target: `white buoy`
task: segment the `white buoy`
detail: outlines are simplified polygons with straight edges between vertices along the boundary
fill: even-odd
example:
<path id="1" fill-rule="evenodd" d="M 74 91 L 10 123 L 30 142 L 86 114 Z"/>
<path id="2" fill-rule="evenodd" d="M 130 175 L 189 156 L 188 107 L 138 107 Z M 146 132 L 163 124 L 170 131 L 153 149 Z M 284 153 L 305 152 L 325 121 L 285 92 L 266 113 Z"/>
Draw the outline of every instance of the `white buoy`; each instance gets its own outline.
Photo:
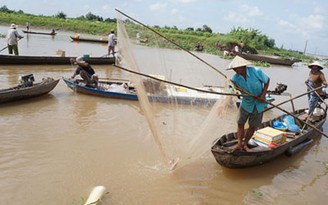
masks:
<path id="1" fill-rule="evenodd" d="M 106 189 L 104 186 L 97 186 L 93 188 L 85 204 L 86 205 L 96 205 L 100 200 L 104 193 L 105 193 Z"/>

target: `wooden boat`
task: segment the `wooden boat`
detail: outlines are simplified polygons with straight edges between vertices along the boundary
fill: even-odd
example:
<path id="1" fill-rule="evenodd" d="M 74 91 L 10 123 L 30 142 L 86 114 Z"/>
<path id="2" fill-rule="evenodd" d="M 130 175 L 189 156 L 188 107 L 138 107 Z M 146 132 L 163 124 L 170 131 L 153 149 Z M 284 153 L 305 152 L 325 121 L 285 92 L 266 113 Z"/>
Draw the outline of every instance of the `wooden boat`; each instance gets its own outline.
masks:
<path id="1" fill-rule="evenodd" d="M 281 65 L 290 66 L 295 63 L 298 62 L 300 62 L 300 60 L 292 59 L 281 59 L 277 57 L 254 54 L 238 53 L 237 55 L 247 60 L 258 61 L 266 62 L 272 64 Z"/>
<path id="2" fill-rule="evenodd" d="M 39 65 L 43 64 L 52 65 L 71 65 L 70 58 L 77 58 L 75 57 L 71 57 L 51 56 L 28 56 L 4 55 L 0 55 L 0 59 L 1 65 Z M 95 64 L 102 65 L 110 65 L 115 64 L 115 58 L 113 57 L 89 57 L 84 59 L 92 65 L 97 65 Z"/>
<path id="3" fill-rule="evenodd" d="M 117 80 L 99 81 L 98 88 L 89 87 L 84 84 L 80 79 L 75 80 L 64 78 L 63 79 L 67 86 L 74 91 L 85 94 L 104 97 L 111 98 L 130 100 L 138 100 L 135 88 L 128 80 Z M 175 86 L 167 86 L 162 94 L 164 93 L 164 95 L 149 94 L 149 100 L 159 102 L 168 103 L 173 101 L 180 104 L 191 104 L 212 105 L 219 99 L 223 96 L 215 94 L 210 93 L 206 93 L 189 89 L 184 88 Z M 201 89 L 208 90 L 212 90 L 218 92 L 222 91 L 222 89 L 217 87 L 204 87 Z"/>
<path id="4" fill-rule="evenodd" d="M 285 154 L 288 156 L 300 150 L 312 142 L 313 139 L 321 134 L 310 126 L 305 126 L 303 132 L 302 130 L 304 125 L 305 125 L 304 120 L 297 120 L 296 123 L 299 127 L 301 129 L 301 133 L 297 134 L 292 134 L 289 132 L 287 132 L 287 141 L 274 148 L 268 148 L 267 146 L 253 145 L 249 143 L 250 151 L 246 152 L 241 150 L 238 150 L 231 152 L 231 147 L 237 144 L 237 133 L 235 132 L 224 135 L 216 140 L 214 144 L 211 148 L 212 153 L 219 164 L 225 167 L 232 168 L 242 168 L 254 166 L 269 162 L 271 160 L 281 155 Z M 319 108 L 321 114 L 316 117 L 315 121 L 307 121 L 318 129 L 321 130 L 324 123 L 326 119 L 327 109 Z M 263 122 L 260 127 L 261 128 L 272 126 L 274 121 L 278 120 L 282 121 L 283 117 L 287 115 L 285 114 L 281 116 L 269 121 Z M 299 116 L 301 119 L 306 109 L 302 109 L 294 112 L 295 116 Z M 254 142 L 253 138 L 251 139 Z"/>
<path id="5" fill-rule="evenodd" d="M 108 43 L 108 40 L 98 39 L 90 39 L 78 37 L 74 37 L 70 36 L 70 37 L 73 41 L 82 42 L 86 42 L 101 43 Z"/>
<path id="6" fill-rule="evenodd" d="M 46 78 L 42 79 L 42 81 L 38 83 L 33 83 L 34 79 L 33 75 L 32 74 L 27 76 L 30 78 L 28 79 L 24 82 L 22 82 L 17 86 L 11 88 L 3 89 L 0 90 L 0 103 L 9 102 L 35 97 L 47 94 L 48 93 L 55 88 L 58 83 L 60 79 L 55 80 L 52 78 Z M 31 76 L 33 80 L 30 80 Z"/>
<path id="7" fill-rule="evenodd" d="M 23 30 L 23 33 L 32 34 L 48 35 L 49 35 L 53 36 L 57 34 L 56 32 L 48 32 L 50 33 L 44 32 L 37 32 L 31 31 Z"/>

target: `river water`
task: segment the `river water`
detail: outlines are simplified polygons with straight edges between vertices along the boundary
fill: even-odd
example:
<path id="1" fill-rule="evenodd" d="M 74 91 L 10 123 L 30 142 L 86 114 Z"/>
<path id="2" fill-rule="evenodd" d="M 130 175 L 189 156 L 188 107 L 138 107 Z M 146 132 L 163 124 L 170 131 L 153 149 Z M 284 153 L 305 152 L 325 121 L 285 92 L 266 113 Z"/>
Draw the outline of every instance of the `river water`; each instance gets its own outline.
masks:
<path id="1" fill-rule="evenodd" d="M 83 204 L 94 186 L 101 185 L 107 187 L 107 193 L 103 196 L 102 204 L 134 204 L 138 205 L 153 204 L 169 205 L 256 204 L 324 204 L 327 199 L 328 182 L 327 169 L 323 164 L 328 163 L 328 140 L 323 136 L 315 142 L 313 146 L 290 158 L 283 156 L 267 164 L 252 168 L 233 170 L 222 167 L 216 162 L 210 151 L 211 141 L 199 139 L 199 144 L 208 146 L 208 151 L 187 163 L 182 162 L 174 172 L 168 172 L 162 165 L 162 159 L 137 102 L 109 99 L 78 94 L 67 88 L 62 80 L 57 87 L 48 95 L 33 99 L 0 105 L 1 142 L 0 147 L 0 204 L 56 205 L 60 204 L 71 205 Z M 106 54 L 106 45 L 83 43 L 76 44 L 69 41 L 69 37 L 72 33 L 59 31 L 56 37 L 31 35 L 21 40 L 19 47 L 22 55 L 54 55 L 57 49 L 65 50 L 68 55 L 76 56 L 88 53 L 95 57 Z M 58 78 L 71 76 L 74 69 L 72 65 L 54 66 L 39 65 L 35 66 L 0 66 L 0 86 L 4 88 L 16 85 L 18 76 L 33 73 L 36 80 L 46 77 Z M 263 69 L 271 78 L 271 89 L 279 82 L 289 85 L 287 91 L 295 96 L 305 92 L 304 81 L 308 72 L 308 68 L 300 63 L 292 67 L 274 66 Z M 207 108 L 203 107 L 196 109 L 186 106 L 178 110 L 188 123 L 197 123 L 207 113 Z M 234 118 L 235 110 L 230 110 L 221 122 L 222 129 L 213 139 L 236 129 Z M 122 78 L 126 75 L 116 68 L 108 66 L 94 66 L 100 76 L 107 77 Z M 230 61 L 202 53 L 202 58 L 219 68 L 225 68 Z M 149 63 L 157 63 L 155 58 L 151 58 L 152 49 L 143 48 L 139 55 L 148 58 Z M 306 98 L 295 100 L 296 108 L 307 107 Z M 274 110 L 265 113 L 265 119 L 277 115 L 278 111 Z M 286 96 L 277 96 L 276 102 L 286 100 Z M 176 144 L 174 149 L 182 149 L 185 144 Z M 1 26 L 0 32 L 5 34 L 7 27 Z M 1 46 L 5 46 L 5 39 L 0 39 Z M 324 132 L 327 133 L 328 127 L 327 122 L 324 126 Z M 291 111 L 290 104 L 282 106 Z M 228 77 L 232 75 L 231 71 L 227 73 Z"/>

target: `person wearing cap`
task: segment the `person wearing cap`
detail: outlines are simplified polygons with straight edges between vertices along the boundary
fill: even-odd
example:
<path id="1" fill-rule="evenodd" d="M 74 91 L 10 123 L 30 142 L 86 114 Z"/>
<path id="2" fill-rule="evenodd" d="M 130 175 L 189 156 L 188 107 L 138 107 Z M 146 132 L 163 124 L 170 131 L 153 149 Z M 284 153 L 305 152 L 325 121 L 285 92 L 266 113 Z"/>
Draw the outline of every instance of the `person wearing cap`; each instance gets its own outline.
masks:
<path id="1" fill-rule="evenodd" d="M 78 75 L 80 75 L 86 85 L 86 86 L 93 87 L 97 88 L 98 84 L 98 77 L 95 72 L 93 68 L 91 67 L 89 63 L 85 62 L 82 57 L 77 57 L 76 59 L 72 58 L 70 59 L 71 63 L 78 65 L 78 66 L 72 76 L 71 79 L 73 79 Z"/>
<path id="2" fill-rule="evenodd" d="M 113 57 L 115 53 L 115 42 L 116 38 L 114 30 L 112 29 L 108 37 L 108 55 L 110 55 L 112 51 Z"/>
<path id="3" fill-rule="evenodd" d="M 244 94 L 250 94 L 253 96 L 243 96 L 238 112 L 237 119 L 238 128 L 237 129 L 238 144 L 231 151 L 240 150 L 249 151 L 247 144 L 250 139 L 253 135 L 256 129 L 258 128 L 262 121 L 264 108 L 266 107 L 265 98 L 270 80 L 269 76 L 261 69 L 256 67 L 250 66 L 252 64 L 250 62 L 238 56 L 236 56 L 228 66 L 227 70 L 234 70 L 235 74 L 231 80 L 236 88 L 240 90 Z M 249 127 L 245 134 L 245 124 L 248 120 Z"/>
<path id="4" fill-rule="evenodd" d="M 309 91 L 320 87 L 324 85 L 325 86 L 327 86 L 327 81 L 326 81 L 324 73 L 321 70 L 323 69 L 323 65 L 322 67 L 318 61 L 311 63 L 308 67 L 310 70 L 308 78 L 305 83 L 307 84 L 307 90 Z M 304 116 L 306 117 L 312 114 L 313 113 L 316 106 L 320 99 L 320 96 L 325 94 L 322 89 L 320 89 L 315 92 L 310 92 L 308 95 L 308 100 L 309 108 L 308 115 Z"/>
<path id="5" fill-rule="evenodd" d="M 10 29 L 9 29 L 6 37 L 7 39 L 7 45 L 9 54 L 13 54 L 13 51 L 15 55 L 19 55 L 18 46 L 18 40 L 24 37 L 20 35 L 19 34 L 16 29 L 16 25 L 15 24 L 11 24 Z"/>

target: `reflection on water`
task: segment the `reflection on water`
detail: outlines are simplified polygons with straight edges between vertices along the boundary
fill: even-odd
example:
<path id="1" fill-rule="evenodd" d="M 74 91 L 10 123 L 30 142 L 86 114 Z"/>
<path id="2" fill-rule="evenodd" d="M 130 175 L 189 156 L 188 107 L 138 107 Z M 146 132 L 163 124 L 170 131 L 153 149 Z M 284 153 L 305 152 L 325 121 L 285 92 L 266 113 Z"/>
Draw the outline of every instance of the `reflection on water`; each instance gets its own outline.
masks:
<path id="1" fill-rule="evenodd" d="M 210 125 L 218 130 L 198 139 L 195 147 L 204 147 L 208 149 L 202 156 L 189 161 L 188 157 L 194 157 L 186 145 L 197 136 L 188 127 L 193 126 L 197 128 L 205 119 L 210 109 L 204 107 L 180 106 L 171 111 L 164 103 L 155 113 L 161 116 L 160 127 L 170 128 L 174 137 L 164 139 L 171 152 L 185 151 L 186 155 L 176 171 L 170 174 L 164 169 L 158 148 L 151 137 L 151 133 L 137 102 L 109 99 L 83 95 L 75 93 L 61 81 L 49 95 L 25 101 L 0 105 L 1 142 L 0 147 L 0 190 L 2 194 L 0 204 L 82 204 L 81 199 L 85 199 L 93 187 L 99 185 L 105 185 L 110 192 L 103 197 L 103 204 L 256 204 L 324 204 L 328 179 L 323 162 L 328 162 L 326 151 L 328 147 L 328 139 L 321 137 L 313 146 L 290 158 L 283 156 L 265 165 L 247 169 L 233 170 L 224 168 L 217 164 L 210 151 L 212 140 L 224 133 L 235 129 L 235 110 L 227 110 L 227 114 Z M 16 86 L 18 75 L 33 73 L 37 81 L 45 77 L 59 78 L 71 76 L 75 68 L 70 65 L 64 66 L 0 66 L 0 87 Z M 278 83 L 282 82 L 288 85 L 288 91 L 295 96 L 306 91 L 304 83 L 308 70 L 305 66 L 297 66 L 292 68 L 278 67 L 263 68 L 270 75 L 272 88 Z M 100 77 L 127 78 L 128 74 L 109 66 L 94 66 Z M 221 68 L 227 65 L 228 61 L 208 56 L 208 61 Z M 295 107 L 306 107 L 306 101 L 302 98 L 295 101 Z M 281 113 L 274 109 L 265 114 L 265 119 Z M 276 102 L 286 100 L 285 96 L 276 96 Z M 58 35 L 53 39 L 47 37 L 47 41 L 54 41 L 62 37 Z M 47 51 L 59 49 L 48 44 Z M 290 104 L 285 104 L 284 108 L 291 110 Z M 324 127 L 325 133 L 328 128 L 327 122 Z M 66 42 L 65 46 L 70 47 L 70 42 Z M 154 62 L 148 62 L 151 67 Z M 28 43 L 32 41 L 31 35 Z M 233 75 L 227 71 L 227 75 Z"/>

